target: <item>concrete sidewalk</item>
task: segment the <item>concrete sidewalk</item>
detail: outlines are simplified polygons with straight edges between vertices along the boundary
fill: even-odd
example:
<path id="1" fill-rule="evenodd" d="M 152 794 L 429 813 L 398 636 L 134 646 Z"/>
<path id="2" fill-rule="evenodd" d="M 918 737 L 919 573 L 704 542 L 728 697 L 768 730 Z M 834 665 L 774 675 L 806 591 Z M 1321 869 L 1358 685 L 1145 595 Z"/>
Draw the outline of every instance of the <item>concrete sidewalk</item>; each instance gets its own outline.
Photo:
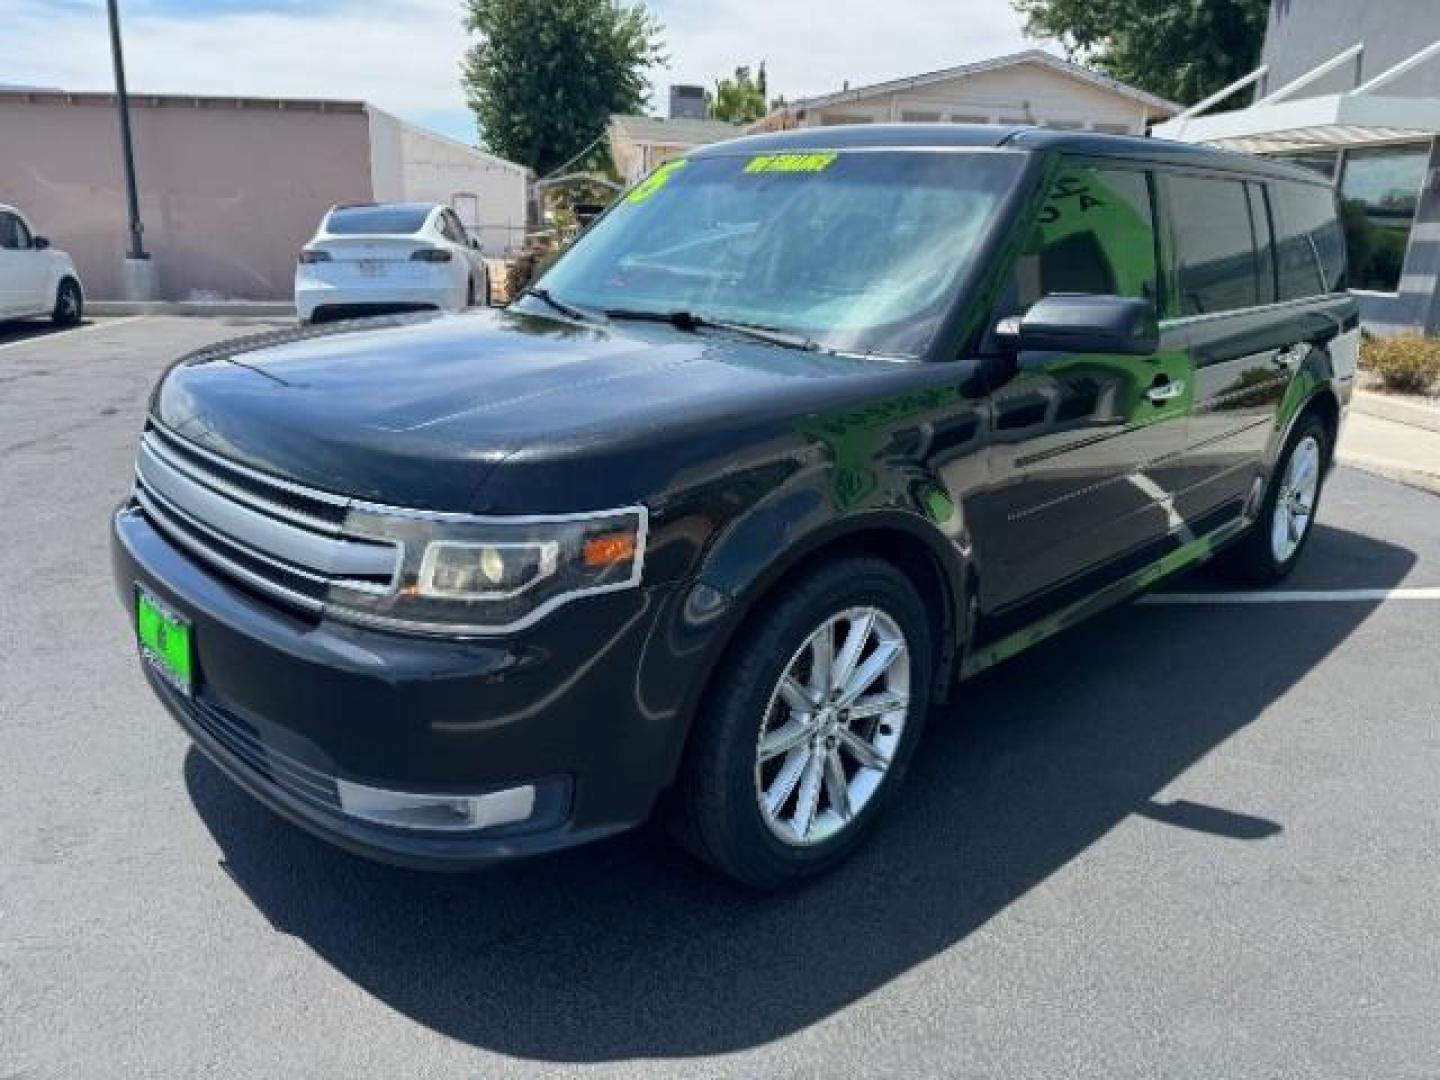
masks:
<path id="1" fill-rule="evenodd" d="M 1362 392 L 1356 394 L 1340 442 L 1337 456 L 1341 462 L 1411 484 L 1440 494 L 1440 410 L 1421 404 L 1393 400 L 1388 396 Z"/>

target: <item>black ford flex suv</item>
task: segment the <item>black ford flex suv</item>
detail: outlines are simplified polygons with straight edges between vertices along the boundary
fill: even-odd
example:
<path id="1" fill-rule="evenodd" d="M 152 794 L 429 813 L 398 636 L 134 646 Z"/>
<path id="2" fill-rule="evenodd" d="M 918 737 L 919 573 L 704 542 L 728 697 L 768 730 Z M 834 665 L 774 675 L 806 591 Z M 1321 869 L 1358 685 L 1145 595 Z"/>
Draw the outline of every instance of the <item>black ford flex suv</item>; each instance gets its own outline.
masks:
<path id="1" fill-rule="evenodd" d="M 508 310 L 358 323 L 230 341 L 181 359 L 155 389 L 140 445 L 134 493 L 114 518 L 114 571 L 153 690 L 207 755 L 258 800 L 315 834 L 358 852 L 417 867 L 469 866 L 604 838 L 661 812 L 695 852 L 742 881 L 774 887 L 823 870 L 850 852 L 901 785 L 931 704 L 964 693 L 963 680 L 1181 568 L 1207 559 L 1252 585 L 1277 581 L 1296 563 L 1310 534 L 1354 374 L 1359 334 L 1332 192 L 1318 177 L 1280 164 L 1164 142 L 1014 128 L 912 125 L 790 132 L 718 144 L 664 165 L 625 195 Z"/>

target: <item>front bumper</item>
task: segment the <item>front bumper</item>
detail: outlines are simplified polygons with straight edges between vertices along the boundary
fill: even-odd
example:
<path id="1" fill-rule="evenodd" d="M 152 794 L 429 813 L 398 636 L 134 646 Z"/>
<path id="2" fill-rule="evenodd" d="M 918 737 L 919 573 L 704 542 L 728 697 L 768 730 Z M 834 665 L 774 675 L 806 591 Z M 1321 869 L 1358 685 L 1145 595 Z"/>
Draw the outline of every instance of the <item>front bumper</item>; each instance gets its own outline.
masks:
<path id="1" fill-rule="evenodd" d="M 325 840 L 380 860 L 422 868 L 461 868 L 568 847 L 618 832 L 642 822 L 673 774 L 683 739 L 681 689 L 673 659 L 654 655 L 652 629 L 670 612 L 671 591 L 642 589 L 599 596 L 566 606 L 523 633 L 503 638 L 456 640 L 403 636 L 299 617 L 216 576 L 176 549 L 134 507 L 124 507 L 113 520 L 112 555 L 117 588 L 132 617 L 137 583 L 192 622 L 196 681 L 192 698 L 179 693 L 142 661 L 156 695 L 209 758 L 260 802 Z M 336 780 L 406 792 L 476 794 L 534 784 L 537 792 L 534 814 L 525 822 L 464 834 L 382 827 L 347 815 L 339 807 Z"/>

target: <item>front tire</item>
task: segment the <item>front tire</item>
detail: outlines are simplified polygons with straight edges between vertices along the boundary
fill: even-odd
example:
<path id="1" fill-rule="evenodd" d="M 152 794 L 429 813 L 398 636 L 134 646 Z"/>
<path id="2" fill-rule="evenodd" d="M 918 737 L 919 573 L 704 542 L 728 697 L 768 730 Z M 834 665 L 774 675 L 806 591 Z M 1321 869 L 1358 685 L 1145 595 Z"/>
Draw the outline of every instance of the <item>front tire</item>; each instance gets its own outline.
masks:
<path id="1" fill-rule="evenodd" d="M 910 581 L 891 564 L 873 558 L 848 558 L 825 564 L 794 583 L 740 631 L 739 644 L 717 672 L 697 720 L 677 790 L 676 832 L 691 851 L 723 872 L 754 888 L 775 889 L 818 875 L 845 859 L 863 840 L 877 815 L 901 784 L 927 713 L 933 661 L 928 613 Z"/>
<path id="2" fill-rule="evenodd" d="M 1238 542 L 1222 554 L 1216 564 L 1220 575 L 1245 585 L 1260 587 L 1276 584 L 1295 568 L 1313 531 L 1313 523 L 1318 510 L 1331 448 L 1329 431 L 1320 418 L 1312 413 L 1301 419 L 1292 432 L 1272 474 L 1257 521 Z"/>
<path id="3" fill-rule="evenodd" d="M 67 327 L 78 325 L 83 319 L 83 295 L 79 285 L 74 279 L 68 278 L 62 280 L 57 288 L 55 304 L 51 314 L 52 321 L 56 326 Z"/>

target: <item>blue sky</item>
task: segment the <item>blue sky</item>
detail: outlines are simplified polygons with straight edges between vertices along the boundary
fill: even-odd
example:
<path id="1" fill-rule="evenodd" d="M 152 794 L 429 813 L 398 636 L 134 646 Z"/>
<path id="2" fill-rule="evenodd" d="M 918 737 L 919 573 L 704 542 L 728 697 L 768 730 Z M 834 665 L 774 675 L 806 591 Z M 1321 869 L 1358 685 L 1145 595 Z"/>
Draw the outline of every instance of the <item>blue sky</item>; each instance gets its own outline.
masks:
<path id="1" fill-rule="evenodd" d="M 476 133 L 457 81 L 465 44 L 460 0 L 121 0 L 130 86 L 138 91 L 236 95 L 358 98 L 463 141 L 473 142 Z M 663 110 L 666 87 L 673 82 L 711 83 L 738 64 L 767 62 L 772 90 L 792 98 L 836 90 L 847 79 L 856 85 L 943 67 L 1028 46 L 1007 0 L 781 0 L 652 0 L 649 6 L 665 24 L 670 67 L 654 73 L 652 109 Z M 111 80 L 103 0 L 0 0 L 0 82 L 52 86 L 76 90 L 107 88 Z"/>

